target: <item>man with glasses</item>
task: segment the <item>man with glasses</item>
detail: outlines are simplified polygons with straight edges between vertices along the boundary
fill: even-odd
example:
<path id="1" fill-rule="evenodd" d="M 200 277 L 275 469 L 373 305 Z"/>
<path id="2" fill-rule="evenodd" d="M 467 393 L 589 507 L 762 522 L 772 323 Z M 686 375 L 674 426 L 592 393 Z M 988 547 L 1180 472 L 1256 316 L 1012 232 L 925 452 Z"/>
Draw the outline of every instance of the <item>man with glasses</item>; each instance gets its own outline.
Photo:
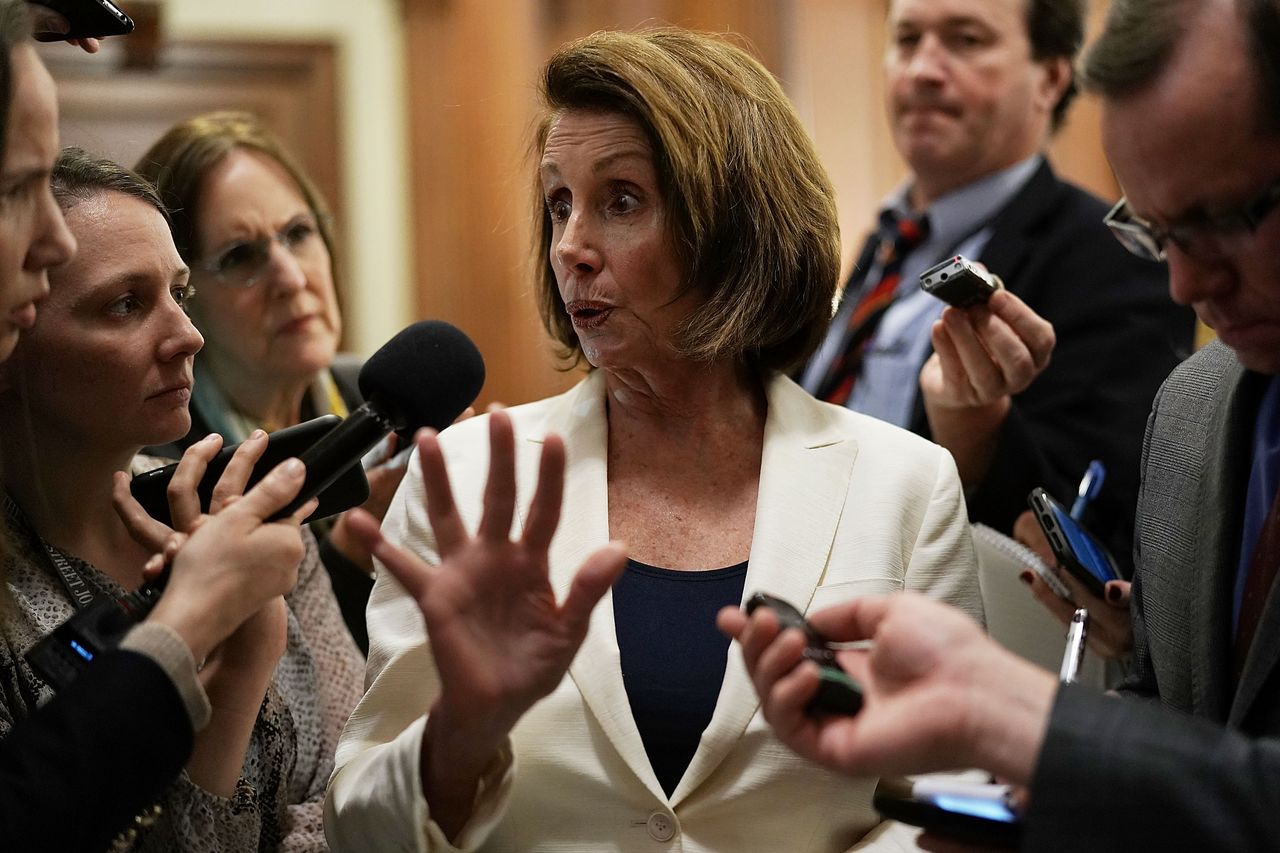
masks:
<path id="1" fill-rule="evenodd" d="M 1108 481 L 1090 510 L 1089 524 L 1126 564 L 1130 547 L 1142 430 L 1156 387 L 1192 347 L 1192 314 L 1167 300 L 1165 267 L 1128 256 L 1105 232 L 1103 201 L 1057 178 L 1042 152 L 1077 92 L 1073 66 L 1085 29 L 1083 0 L 892 0 L 886 56 L 886 105 L 895 146 L 912 170 L 908 180 L 885 203 L 879 228 L 858 260 L 827 338 L 799 377 L 803 387 L 819 397 L 924 434 L 951 450 L 966 488 L 971 517 L 1008 533 L 1037 485 L 1067 501 L 1093 458 L 1105 463 Z M 1002 278 L 1008 293 L 997 295 L 987 307 L 951 310 L 919 287 L 919 273 L 956 253 L 980 261 Z"/>
<path id="2" fill-rule="evenodd" d="M 867 703 L 858 717 L 813 721 L 802 711 L 818 680 L 795 635 L 779 635 L 773 619 L 722 612 L 720 624 L 740 639 L 769 721 L 792 748 L 824 764 L 867 776 L 977 765 L 1029 790 L 1022 846 L 1035 850 L 1280 850 L 1280 597 L 1273 584 L 1280 565 L 1280 60 L 1280 0 L 1113 0 L 1104 32 L 1086 62 L 1086 80 L 1104 99 L 1104 146 L 1127 197 L 1108 217 L 1108 224 L 1130 251 L 1169 262 L 1170 294 L 1218 332 L 1219 338 L 1178 367 L 1162 387 L 1148 425 L 1136 529 L 1134 594 L 1135 669 L 1116 700 L 1067 684 L 1001 650 L 959 614 L 918 596 L 866 599 L 810 617 L 816 628 L 834 640 L 875 639 L 871 654 L 844 653 L 842 664 L 863 683 Z"/>

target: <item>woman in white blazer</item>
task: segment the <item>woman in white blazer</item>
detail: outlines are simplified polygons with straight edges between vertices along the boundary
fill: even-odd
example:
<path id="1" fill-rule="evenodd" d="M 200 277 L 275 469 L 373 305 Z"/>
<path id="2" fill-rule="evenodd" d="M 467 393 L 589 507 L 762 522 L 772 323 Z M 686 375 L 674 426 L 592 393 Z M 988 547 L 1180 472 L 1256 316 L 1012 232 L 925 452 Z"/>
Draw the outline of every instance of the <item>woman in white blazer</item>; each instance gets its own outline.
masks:
<path id="1" fill-rule="evenodd" d="M 777 81 L 748 54 L 719 38 L 668 29 L 642 34 L 600 33 L 567 45 L 548 62 L 543 82 L 544 114 L 536 136 L 540 270 L 536 286 L 545 324 L 570 361 L 590 364 L 588 377 L 562 396 L 472 419 L 417 444 L 422 469 L 407 477 L 380 532 L 370 518 L 355 523 L 383 566 L 370 602 L 369 688 L 340 743 L 326 814 L 327 835 L 336 850 L 840 851 L 855 846 L 910 846 L 910 832 L 880 823 L 869 802 L 874 779 L 845 779 L 805 763 L 776 741 L 762 717 L 739 652 L 714 627 L 716 610 L 763 589 L 806 610 L 864 595 L 911 587 L 982 616 L 962 493 L 952 460 L 943 450 L 901 430 L 811 398 L 784 375 L 820 341 L 829 318 L 840 259 L 831 185 Z"/>

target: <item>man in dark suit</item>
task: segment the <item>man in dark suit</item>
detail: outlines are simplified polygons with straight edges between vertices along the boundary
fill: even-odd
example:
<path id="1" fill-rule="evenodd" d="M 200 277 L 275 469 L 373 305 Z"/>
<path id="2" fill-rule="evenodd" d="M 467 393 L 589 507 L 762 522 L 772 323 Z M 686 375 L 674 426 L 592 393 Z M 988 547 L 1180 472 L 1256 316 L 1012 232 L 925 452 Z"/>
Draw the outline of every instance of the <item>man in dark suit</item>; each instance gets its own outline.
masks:
<path id="1" fill-rule="evenodd" d="M 827 339 L 802 372 L 801 383 L 813 394 L 931 437 L 952 451 L 965 484 L 971 517 L 1009 533 L 1036 485 L 1068 501 L 1091 459 L 1101 459 L 1109 474 L 1089 522 L 1120 555 L 1129 553 L 1143 423 L 1159 383 L 1192 346 L 1193 316 L 1167 299 L 1165 266 L 1128 255 L 1105 231 L 1103 201 L 1057 178 L 1041 152 L 1077 91 L 1072 66 L 1083 36 L 1082 0 L 893 0 L 888 23 L 887 106 L 895 146 L 912 169 L 906 184 L 890 196 L 848 283 Z M 944 303 L 919 289 L 919 272 L 956 253 L 980 260 L 1002 279 L 1010 295 L 997 295 L 988 307 L 944 311 Z M 924 215 L 925 231 L 887 262 L 886 248 L 899 221 Z M 887 271 L 898 275 L 889 307 L 879 315 L 864 308 Z"/>
<path id="2" fill-rule="evenodd" d="M 779 636 L 773 617 L 721 613 L 721 625 L 740 638 L 768 718 L 789 745 L 821 763 L 864 774 L 916 772 L 975 765 L 1030 788 L 1023 844 L 1029 849 L 1110 849 L 1280 850 L 1280 596 L 1273 583 L 1280 566 L 1280 0 L 1113 0 L 1106 27 L 1085 65 L 1087 81 L 1104 97 L 1103 142 L 1128 199 L 1108 215 L 1113 229 L 1131 251 L 1169 260 L 1171 294 L 1217 331 L 1220 338 L 1177 368 L 1159 392 L 1147 429 L 1135 536 L 1136 576 L 1133 593 L 1135 670 L 1118 700 L 1066 685 L 996 646 L 958 614 L 917 596 L 867 599 L 813 616 L 815 627 L 837 640 L 875 637 L 875 651 L 841 658 L 863 683 L 867 702 L 859 717 L 814 721 L 802 712 L 818 680 L 811 664 L 798 665 L 802 643 L 793 631 Z"/>

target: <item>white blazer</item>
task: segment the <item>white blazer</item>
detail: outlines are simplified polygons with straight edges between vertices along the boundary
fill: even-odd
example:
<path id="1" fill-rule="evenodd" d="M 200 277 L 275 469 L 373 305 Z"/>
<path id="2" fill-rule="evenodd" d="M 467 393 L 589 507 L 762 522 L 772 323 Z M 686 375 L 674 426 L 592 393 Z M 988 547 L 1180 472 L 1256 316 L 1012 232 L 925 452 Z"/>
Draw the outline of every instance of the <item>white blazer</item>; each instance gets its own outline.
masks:
<path id="1" fill-rule="evenodd" d="M 843 851 L 864 841 L 894 849 L 913 847 L 907 828 L 879 822 L 870 802 L 875 779 L 842 777 L 807 763 L 776 740 L 762 716 L 737 645 L 733 645 L 713 717 L 681 782 L 668 800 L 650 767 L 623 685 L 610 595 L 596 607 L 584 644 L 558 689 L 528 711 L 511 733 L 509 750 L 494 763 L 482 786 L 472 819 L 452 847 L 431 819 L 421 790 L 418 759 L 425 715 L 440 687 L 418 607 L 389 574 L 380 569 L 368 610 L 370 645 L 366 692 L 340 740 L 326 807 L 326 831 L 333 850 L 634 851 Z M 756 520 L 744 590 L 773 593 L 808 611 L 860 596 L 915 588 L 957 606 L 981 621 L 982 605 L 961 487 L 951 456 L 936 445 L 888 424 L 813 399 L 789 379 L 776 374 L 765 381 L 768 403 Z M 561 599 L 584 557 L 608 541 L 607 438 L 603 376 L 597 371 L 564 395 L 510 409 L 517 440 L 517 532 L 532 496 L 541 441 L 549 431 L 563 435 L 568 451 L 564 508 L 550 552 L 551 581 Z M 440 438 L 460 511 L 472 530 L 478 524 L 488 459 L 487 418 L 481 415 L 451 428 Z M 435 562 L 434 539 L 425 514 L 421 473 L 414 461 L 383 523 L 387 537 Z"/>

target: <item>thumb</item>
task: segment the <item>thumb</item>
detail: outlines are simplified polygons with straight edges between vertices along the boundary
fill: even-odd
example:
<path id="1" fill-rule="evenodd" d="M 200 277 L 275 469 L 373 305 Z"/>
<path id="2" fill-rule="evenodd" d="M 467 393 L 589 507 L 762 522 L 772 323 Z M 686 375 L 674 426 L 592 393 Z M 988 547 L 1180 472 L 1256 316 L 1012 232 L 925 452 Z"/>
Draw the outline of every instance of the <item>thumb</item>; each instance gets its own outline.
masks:
<path id="1" fill-rule="evenodd" d="M 621 574 L 626 564 L 626 552 L 622 543 L 612 542 L 591 554 L 579 569 L 574 579 L 561 609 L 564 620 L 572 635 L 579 638 L 585 636 L 592 610 Z"/>

